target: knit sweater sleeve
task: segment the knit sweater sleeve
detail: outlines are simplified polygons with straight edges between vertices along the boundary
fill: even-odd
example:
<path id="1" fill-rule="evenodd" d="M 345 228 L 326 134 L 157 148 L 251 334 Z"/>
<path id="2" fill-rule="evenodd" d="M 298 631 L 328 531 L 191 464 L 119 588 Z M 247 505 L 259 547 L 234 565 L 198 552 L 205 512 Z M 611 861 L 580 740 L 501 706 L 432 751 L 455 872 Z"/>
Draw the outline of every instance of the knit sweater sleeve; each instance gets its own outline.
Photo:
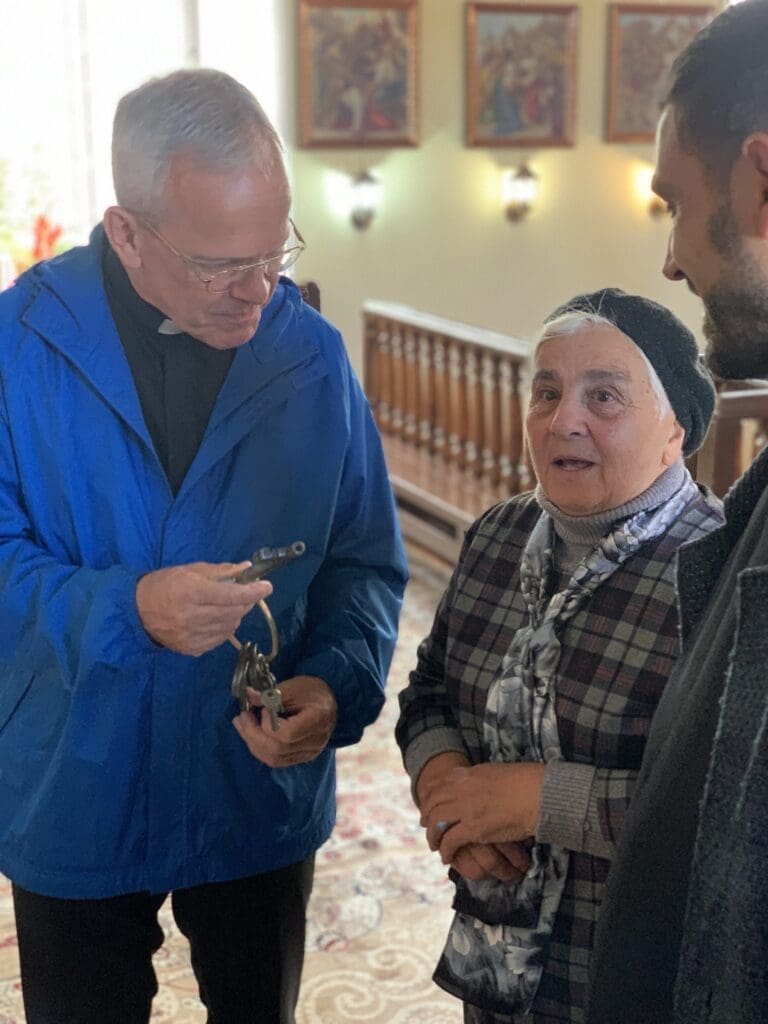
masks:
<path id="1" fill-rule="evenodd" d="M 602 769 L 589 765 L 563 761 L 548 762 L 545 774 L 536 838 L 538 842 L 556 844 L 570 850 L 612 860 L 638 774 L 637 770 L 619 769 Z"/>
<path id="2" fill-rule="evenodd" d="M 405 767 L 411 779 L 413 798 L 419 774 L 428 760 L 441 753 L 449 751 L 467 753 L 446 691 L 444 679 L 447 636 L 447 624 L 452 591 L 451 584 L 440 602 L 430 635 L 419 645 L 416 668 L 410 673 L 409 684 L 399 695 L 400 715 L 396 728 L 396 738 L 401 750 Z"/>

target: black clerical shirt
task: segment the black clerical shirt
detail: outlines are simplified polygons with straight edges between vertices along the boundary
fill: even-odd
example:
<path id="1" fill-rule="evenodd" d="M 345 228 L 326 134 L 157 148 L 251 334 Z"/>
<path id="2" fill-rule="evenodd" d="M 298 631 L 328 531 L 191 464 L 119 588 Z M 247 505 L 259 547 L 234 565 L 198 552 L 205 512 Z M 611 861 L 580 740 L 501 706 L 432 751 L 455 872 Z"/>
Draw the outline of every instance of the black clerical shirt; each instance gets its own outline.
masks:
<path id="1" fill-rule="evenodd" d="M 158 329 L 167 317 L 141 298 L 131 284 L 126 272 L 105 236 L 102 251 L 102 267 L 107 298 L 133 377 L 147 428 L 174 495 L 178 493 L 185 476 L 196 455 L 217 397 L 236 351 L 215 349 L 187 334 L 159 334 Z"/>

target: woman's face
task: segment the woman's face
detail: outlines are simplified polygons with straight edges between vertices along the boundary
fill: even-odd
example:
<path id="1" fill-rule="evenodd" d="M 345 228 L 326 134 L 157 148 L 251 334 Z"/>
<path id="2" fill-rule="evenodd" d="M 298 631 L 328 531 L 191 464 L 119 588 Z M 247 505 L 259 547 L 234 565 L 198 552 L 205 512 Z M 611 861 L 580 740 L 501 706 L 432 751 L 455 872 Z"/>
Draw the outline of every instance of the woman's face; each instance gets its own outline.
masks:
<path id="1" fill-rule="evenodd" d="M 529 409 L 526 418 L 527 437 L 536 476 L 549 500 L 568 515 L 587 515 L 615 508 L 646 490 L 680 455 L 685 436 L 672 411 L 660 418 L 659 403 L 651 384 L 647 365 L 639 348 L 618 329 L 602 325 L 589 327 L 575 334 L 543 340 L 536 351 Z"/>

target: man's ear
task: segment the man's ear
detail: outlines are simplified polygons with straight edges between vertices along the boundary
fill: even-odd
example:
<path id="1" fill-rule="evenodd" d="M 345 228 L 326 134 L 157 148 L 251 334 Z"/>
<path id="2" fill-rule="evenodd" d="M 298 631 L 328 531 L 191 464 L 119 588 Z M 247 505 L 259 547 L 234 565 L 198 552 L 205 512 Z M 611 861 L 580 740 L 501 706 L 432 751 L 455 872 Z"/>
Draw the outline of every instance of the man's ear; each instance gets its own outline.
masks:
<path id="1" fill-rule="evenodd" d="M 139 240 L 137 236 L 138 225 L 135 216 L 119 206 L 111 206 L 105 212 L 103 218 L 103 226 L 110 244 L 126 270 L 139 269 L 142 265 L 142 260 Z"/>
<path id="2" fill-rule="evenodd" d="M 757 229 L 760 238 L 768 240 L 768 133 L 759 132 L 751 135 L 746 139 L 742 147 L 742 154 L 755 176 L 755 186 L 759 193 L 760 205 L 758 215 Z"/>

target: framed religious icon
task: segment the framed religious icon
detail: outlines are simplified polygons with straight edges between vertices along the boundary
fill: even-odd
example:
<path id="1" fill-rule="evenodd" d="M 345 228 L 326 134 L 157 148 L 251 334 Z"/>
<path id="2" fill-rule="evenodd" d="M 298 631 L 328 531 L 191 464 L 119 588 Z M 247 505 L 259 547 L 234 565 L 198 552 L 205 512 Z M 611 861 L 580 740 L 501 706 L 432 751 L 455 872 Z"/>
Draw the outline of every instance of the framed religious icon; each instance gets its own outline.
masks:
<path id="1" fill-rule="evenodd" d="M 576 99 L 578 7 L 574 5 L 523 3 L 468 3 L 466 11 L 466 142 L 471 146 L 528 147 L 573 145 Z"/>
<path id="2" fill-rule="evenodd" d="M 300 143 L 306 147 L 355 147 L 416 145 L 418 141 L 418 0 L 299 0 L 299 73 Z"/>
<path id="3" fill-rule="evenodd" d="M 671 67 L 675 59 L 696 34 L 717 12 L 714 5 L 693 6 L 680 4 L 616 3 L 609 6 L 609 55 L 607 108 L 605 137 L 609 141 L 634 142 L 653 142 L 661 103 Z"/>

